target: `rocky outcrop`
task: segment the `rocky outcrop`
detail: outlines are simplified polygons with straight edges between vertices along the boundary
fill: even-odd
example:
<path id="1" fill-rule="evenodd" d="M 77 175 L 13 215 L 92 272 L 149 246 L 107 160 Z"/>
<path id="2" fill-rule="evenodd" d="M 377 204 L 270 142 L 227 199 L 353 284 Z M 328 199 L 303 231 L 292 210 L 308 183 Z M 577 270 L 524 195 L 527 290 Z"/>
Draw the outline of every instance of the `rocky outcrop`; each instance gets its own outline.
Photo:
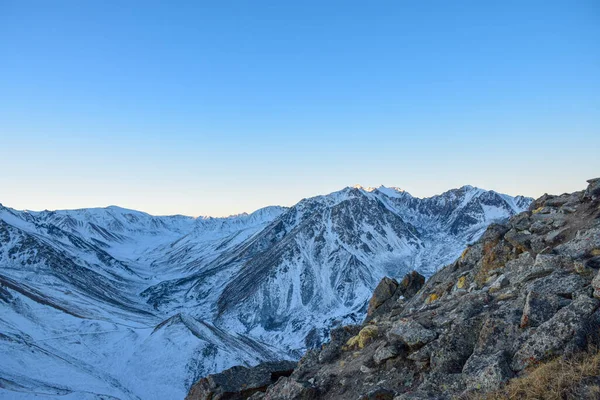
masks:
<path id="1" fill-rule="evenodd" d="M 201 379 L 193 385 L 188 394 L 185 400 L 236 400 L 247 399 L 257 393 L 264 392 L 269 384 L 275 383 L 280 377 L 290 376 L 297 363 L 289 361 L 281 361 L 279 362 L 266 362 L 250 368 L 241 366 L 237 366 L 216 374 L 210 375 Z"/>
<path id="2" fill-rule="evenodd" d="M 424 284 L 417 274 L 408 275 L 401 283 L 386 277 L 378 286 L 370 303 L 369 314 L 363 325 L 339 328 L 332 332 L 332 340 L 320 349 L 308 351 L 290 377 L 283 377 L 252 398 L 270 400 L 313 399 L 448 399 L 470 395 L 477 397 L 526 372 L 527 368 L 553 358 L 570 356 L 600 342 L 600 278 L 597 259 L 600 255 L 600 204 L 598 180 L 590 180 L 588 190 L 559 196 L 545 195 L 533 203 L 531 209 L 512 218 L 504 224 L 490 226 L 480 240 L 468 247 L 459 259 L 437 272 Z"/>

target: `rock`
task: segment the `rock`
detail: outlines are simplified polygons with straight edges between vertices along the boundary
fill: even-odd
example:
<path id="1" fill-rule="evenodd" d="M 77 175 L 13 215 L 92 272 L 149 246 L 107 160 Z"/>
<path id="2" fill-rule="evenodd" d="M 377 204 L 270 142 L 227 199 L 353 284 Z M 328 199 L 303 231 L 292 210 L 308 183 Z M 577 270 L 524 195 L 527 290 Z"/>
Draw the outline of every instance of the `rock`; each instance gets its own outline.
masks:
<path id="1" fill-rule="evenodd" d="M 357 335 L 360 331 L 360 326 L 345 326 L 333 329 L 330 334 L 331 339 L 330 342 L 325 344 L 318 355 L 318 362 L 325 363 L 330 361 L 337 357 L 348 340 L 350 338 Z"/>
<path id="2" fill-rule="evenodd" d="M 562 206 L 568 202 L 570 197 L 566 196 L 558 196 L 560 197 L 556 197 L 549 199 L 545 202 L 545 206 L 552 207 L 558 207 Z"/>
<path id="3" fill-rule="evenodd" d="M 495 280 L 490 287 L 489 290 L 490 293 L 496 292 L 508 286 L 509 282 L 508 278 L 503 274 L 498 277 Z"/>
<path id="4" fill-rule="evenodd" d="M 525 286 L 527 293 L 531 291 L 548 295 L 555 295 L 567 299 L 573 297 L 573 294 L 587 284 L 588 279 L 579 275 L 574 273 L 554 272 L 552 274 L 530 282 Z"/>
<path id="5" fill-rule="evenodd" d="M 399 284 L 396 281 L 389 278 L 384 278 L 378 285 L 376 292 L 372 297 L 369 303 L 369 307 L 365 323 L 369 322 L 393 310 L 396 313 L 400 313 L 404 305 L 405 301 L 413 297 L 418 292 L 425 282 L 425 278 L 414 270 L 411 273 L 407 274 Z M 392 295 L 389 293 L 393 290 Z"/>
<path id="6" fill-rule="evenodd" d="M 478 354 L 492 354 L 505 351 L 511 348 L 513 344 L 522 332 L 518 327 L 520 317 L 515 313 L 518 311 L 511 308 L 508 315 L 502 313 L 489 316 L 486 318 L 482 325 L 475 345 L 473 351 Z"/>
<path id="7" fill-rule="evenodd" d="M 535 210 L 537 210 L 543 207 L 549 199 L 551 199 L 555 197 L 546 193 L 546 194 L 535 200 L 531 203 L 529 207 L 529 211 L 535 212 Z"/>
<path id="8" fill-rule="evenodd" d="M 400 353 L 396 346 L 388 345 L 380 346 L 375 352 L 373 356 L 374 362 L 378 365 L 382 363 L 391 358 L 397 357 Z"/>
<path id="9" fill-rule="evenodd" d="M 391 390 L 383 388 L 377 388 L 375 389 L 370 391 L 366 394 L 363 395 L 359 397 L 359 400 L 393 400 L 395 395 L 395 392 Z"/>
<path id="10" fill-rule="evenodd" d="M 600 271 L 599 271 L 594 278 L 591 283 L 592 286 L 594 291 L 593 292 L 594 297 L 600 299 Z"/>
<path id="11" fill-rule="evenodd" d="M 431 346 L 424 346 L 418 350 L 414 352 L 413 352 L 407 356 L 407 359 L 418 362 L 429 362 L 431 355 L 432 350 Z"/>
<path id="12" fill-rule="evenodd" d="M 531 214 L 530 212 L 524 212 L 514 217 L 511 221 L 511 226 L 517 230 L 518 231 L 520 231 L 527 230 L 531 224 L 531 222 L 529 218 Z"/>
<path id="13" fill-rule="evenodd" d="M 430 361 L 432 369 L 436 372 L 445 374 L 460 373 L 465 363 L 473 352 L 476 345 L 481 327 L 481 322 L 479 318 L 471 318 L 467 320 L 458 320 L 431 345 L 435 345 L 431 352 L 431 356 Z"/>
<path id="14" fill-rule="evenodd" d="M 571 258 L 566 256 L 543 253 L 536 256 L 533 268 L 541 268 L 564 269 L 571 269 L 574 267 L 574 263 Z"/>
<path id="15" fill-rule="evenodd" d="M 533 223 L 530 227 L 529 229 L 532 233 L 540 235 L 542 234 L 546 234 L 549 232 L 553 229 L 550 223 L 549 224 L 550 220 L 546 219 L 542 220 L 538 220 Z"/>
<path id="16" fill-rule="evenodd" d="M 399 340 L 411 348 L 415 348 L 420 347 L 434 340 L 437 336 L 436 332 L 425 328 L 417 322 L 411 319 L 401 319 L 394 324 L 388 332 L 387 335 L 389 340 Z"/>
<path id="17" fill-rule="evenodd" d="M 501 351 L 491 355 L 479 355 L 473 354 L 467 361 L 462 372 L 470 377 L 467 382 L 467 388 L 485 392 L 497 389 L 508 380 L 514 376 L 508 362 L 506 353 Z"/>
<path id="18" fill-rule="evenodd" d="M 519 250 L 519 251 L 524 252 L 528 251 L 531 247 L 531 241 L 532 237 L 533 237 L 531 233 L 526 233 L 525 231 L 519 232 L 515 229 L 511 229 L 505 234 L 504 239 L 508 241 L 511 245 Z"/>
<path id="19" fill-rule="evenodd" d="M 303 383 L 299 382 L 291 378 L 284 377 L 278 380 L 276 384 L 268 388 L 263 399 L 266 400 L 315 400 L 320 398 L 318 390 L 308 383 L 309 382 Z"/>
<path id="20" fill-rule="evenodd" d="M 559 211 L 560 212 L 564 214 L 568 214 L 575 213 L 577 210 L 578 209 L 574 206 L 572 206 L 567 204 L 563 206 L 562 206 Z"/>
<path id="21" fill-rule="evenodd" d="M 415 271 L 413 271 L 406 275 L 403 279 L 399 285 L 400 294 L 407 299 L 411 298 L 421 289 L 425 282 L 425 277 Z"/>
<path id="22" fill-rule="evenodd" d="M 545 295 L 534 291 L 530 291 L 527 296 L 520 325 L 521 328 L 532 327 L 536 327 L 548 320 L 559 310 L 559 301 L 557 297 L 552 295 Z"/>
<path id="23" fill-rule="evenodd" d="M 266 362 L 250 368 L 239 366 L 234 367 L 217 374 L 213 374 L 201 379 L 193 385 L 185 399 L 188 400 L 204 400 L 239 399 L 247 398 L 256 392 L 264 392 L 270 384 L 274 383 L 281 377 L 287 376 L 291 375 L 297 363 L 290 361 L 279 361 L 277 362 Z"/>
<path id="24" fill-rule="evenodd" d="M 394 279 L 384 277 L 377 286 L 369 302 L 369 305 L 367 315 L 370 315 L 380 306 L 387 300 L 391 298 L 398 287 L 398 282 Z"/>
<path id="25" fill-rule="evenodd" d="M 544 240 L 546 244 L 552 245 L 564 241 L 568 232 L 568 228 L 564 228 L 566 229 L 554 230 L 547 234 Z"/>
<path id="26" fill-rule="evenodd" d="M 593 257 L 585 261 L 585 266 L 586 268 L 595 269 L 600 269 L 600 256 L 595 256 L 597 257 Z"/>
<path id="27" fill-rule="evenodd" d="M 581 332 L 587 324 L 588 319 L 598 307 L 598 300 L 584 297 L 581 297 L 572 302 L 570 305 L 561 309 L 549 320 L 540 325 L 536 330 L 529 330 L 513 357 L 511 364 L 511 368 L 515 371 L 520 371 L 531 365 L 548 359 L 562 353 L 572 340 L 579 339 L 577 332 Z"/>
<path id="28" fill-rule="evenodd" d="M 595 178 L 587 181 L 588 185 L 589 184 L 585 192 L 585 198 L 594 199 L 594 200 L 599 198 L 600 196 L 600 178 Z"/>
<path id="29" fill-rule="evenodd" d="M 360 368 L 360 370 L 362 373 L 369 374 L 373 372 L 373 369 L 368 367 L 364 365 L 361 365 Z"/>

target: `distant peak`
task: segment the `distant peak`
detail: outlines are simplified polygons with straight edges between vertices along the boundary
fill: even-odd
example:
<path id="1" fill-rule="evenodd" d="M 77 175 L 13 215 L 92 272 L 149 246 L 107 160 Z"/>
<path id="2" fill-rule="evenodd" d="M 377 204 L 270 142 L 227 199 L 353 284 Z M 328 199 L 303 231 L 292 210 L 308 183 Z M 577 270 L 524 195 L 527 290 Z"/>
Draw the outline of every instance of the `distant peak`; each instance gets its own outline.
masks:
<path id="1" fill-rule="evenodd" d="M 383 185 L 382 185 L 377 188 L 378 192 L 388 197 L 397 198 L 402 197 L 407 195 L 410 196 L 406 191 L 400 188 L 396 187 L 387 187 Z"/>
<path id="2" fill-rule="evenodd" d="M 353 188 L 356 189 L 362 190 L 368 192 L 373 192 L 373 191 L 377 190 L 377 188 L 371 187 L 365 187 L 359 184 L 355 185 L 354 184 Z"/>

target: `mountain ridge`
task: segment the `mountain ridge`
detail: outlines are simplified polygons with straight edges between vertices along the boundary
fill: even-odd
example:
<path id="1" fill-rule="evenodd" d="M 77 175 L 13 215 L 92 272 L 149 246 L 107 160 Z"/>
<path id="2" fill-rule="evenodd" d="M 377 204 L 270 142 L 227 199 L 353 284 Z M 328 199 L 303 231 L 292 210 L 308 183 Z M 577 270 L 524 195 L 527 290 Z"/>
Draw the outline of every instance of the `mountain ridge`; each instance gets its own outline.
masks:
<path id="1" fill-rule="evenodd" d="M 481 237 L 465 249 L 462 254 L 428 279 L 413 271 L 400 281 L 385 276 L 373 291 L 366 318 L 359 324 L 335 327 L 330 333 L 330 341 L 319 348 L 308 350 L 294 368 L 267 363 L 250 368 L 235 367 L 197 380 L 185 400 L 232 399 L 268 400 L 339 400 L 352 398 L 360 400 L 493 399 L 597 399 L 600 392 L 600 255 L 600 178 L 589 180 L 587 190 L 557 196 L 545 195 L 533 202 L 526 211 L 489 226 Z"/>
<path id="2" fill-rule="evenodd" d="M 0 274 L 6 283 L 0 307 L 5 313 L 0 323 L 12 341 L 0 341 L 0 348 L 17 359 L 21 356 L 41 377 L 48 365 L 59 365 L 67 374 L 83 374 L 79 383 L 52 376 L 37 386 L 18 365 L 0 365 L 0 375 L 12 376 L 11 380 L 26 393 L 45 388 L 49 397 L 65 391 L 81 394 L 87 381 L 98 392 L 124 398 L 168 398 L 175 393 L 182 397 L 196 378 L 239 364 L 252 365 L 262 361 L 296 359 L 307 349 L 322 344 L 330 327 L 362 319 L 370 293 L 383 275 L 399 276 L 414 267 L 428 276 L 478 236 L 491 222 L 509 217 L 523 209 L 529 200 L 465 186 L 428 199 L 418 199 L 405 192 L 376 189 L 372 191 L 348 187 L 329 194 L 304 199 L 291 207 L 266 207 L 253 213 L 224 218 L 196 218 L 181 216 L 155 216 L 118 207 L 56 211 L 29 212 L 0 207 Z M 32 358 L 21 354 L 31 348 L 45 351 L 36 366 Z M 200 328 L 228 334 L 197 335 Z M 60 307 L 47 312 L 44 302 Z M 177 367 L 150 370 L 156 364 Z M 65 354 L 74 362 L 64 364 Z M 94 360 L 92 370 L 87 360 Z M 269 354 L 259 349 L 270 348 Z"/>

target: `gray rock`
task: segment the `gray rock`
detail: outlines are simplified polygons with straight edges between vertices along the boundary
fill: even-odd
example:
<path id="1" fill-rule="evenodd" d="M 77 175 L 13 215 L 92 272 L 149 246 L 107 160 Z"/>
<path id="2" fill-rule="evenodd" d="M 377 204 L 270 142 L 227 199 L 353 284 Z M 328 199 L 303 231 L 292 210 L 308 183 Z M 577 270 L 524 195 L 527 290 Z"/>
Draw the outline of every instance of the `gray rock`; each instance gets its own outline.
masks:
<path id="1" fill-rule="evenodd" d="M 525 231 L 519 232 L 515 229 L 512 229 L 505 234 L 504 239 L 508 241 L 512 246 L 518 249 L 523 252 L 528 251 L 531 247 L 531 240 L 533 236 Z"/>
<path id="2" fill-rule="evenodd" d="M 535 259 L 534 268 L 546 267 L 556 269 L 573 269 L 573 261 L 570 257 L 561 255 L 547 254 L 538 254 Z"/>
<path id="3" fill-rule="evenodd" d="M 280 378 L 275 385 L 269 387 L 265 393 L 264 400 L 315 400 L 320 398 L 318 390 L 307 382 L 303 383 L 297 381 L 291 378 Z"/>
<path id="4" fill-rule="evenodd" d="M 560 304 L 559 300 L 557 296 L 544 294 L 532 291 L 530 291 L 527 296 L 520 325 L 521 328 L 532 327 L 537 327 L 548 320 L 558 311 Z"/>
<path id="5" fill-rule="evenodd" d="M 593 200 L 600 198 L 600 178 L 595 178 L 587 181 L 589 185 L 588 186 L 585 192 L 585 196 L 586 198 L 595 199 Z"/>
<path id="6" fill-rule="evenodd" d="M 478 318 L 472 318 L 468 320 L 458 320 L 442 335 L 438 339 L 435 343 L 435 347 L 432 351 L 430 360 L 432 369 L 435 373 L 446 374 L 460 373 L 466 361 L 472 354 L 476 345 L 481 327 L 481 320 Z"/>
<path id="7" fill-rule="evenodd" d="M 549 219 L 539 220 L 539 219 L 533 223 L 529 228 L 532 233 L 540 235 L 541 234 L 546 234 L 552 230 L 552 227 Z"/>
<path id="8" fill-rule="evenodd" d="M 563 206 L 562 206 L 559 211 L 560 212 L 564 214 L 571 214 L 576 212 L 577 210 L 578 209 L 574 206 L 572 206 L 567 204 Z"/>
<path id="9" fill-rule="evenodd" d="M 474 352 L 478 354 L 492 354 L 505 351 L 511 351 L 513 345 L 521 333 L 521 329 L 519 328 L 520 316 L 516 314 L 521 310 L 517 310 L 510 307 L 507 313 L 500 312 L 486 318 L 481 327 L 475 347 Z"/>
<path id="10" fill-rule="evenodd" d="M 462 372 L 470 377 L 467 381 L 467 389 L 476 390 L 485 392 L 497 389 L 508 380 L 515 375 L 510 368 L 505 351 L 501 351 L 491 355 L 485 355 L 473 354 L 467 361 Z"/>
<path id="11" fill-rule="evenodd" d="M 593 294 L 595 298 L 596 298 L 600 299 L 600 271 L 599 271 L 594 278 L 591 283 L 592 286 L 594 290 Z"/>
<path id="12" fill-rule="evenodd" d="M 545 206 L 552 207 L 559 207 L 565 204 L 569 201 L 569 199 L 568 195 L 564 196 L 554 197 L 550 199 L 549 199 L 545 202 Z"/>
<path id="13" fill-rule="evenodd" d="M 565 240 L 567 232 L 568 232 L 568 228 L 558 230 L 554 230 L 547 234 L 544 240 L 547 244 L 551 245 L 559 243 Z"/>
<path id="14" fill-rule="evenodd" d="M 576 334 L 586 325 L 587 320 L 598 307 L 598 300 L 589 298 L 581 297 L 572 302 L 569 306 L 565 307 L 560 310 L 549 320 L 540 325 L 537 329 L 529 331 L 520 345 L 514 356 L 510 367 L 515 371 L 520 371 L 531 365 L 548 359 L 562 353 L 572 339 L 578 339 Z"/>
<path id="15" fill-rule="evenodd" d="M 373 372 L 373 369 L 368 367 L 365 365 L 361 365 L 360 368 L 360 370 L 362 373 L 369 374 Z"/>
<path id="16" fill-rule="evenodd" d="M 507 286 L 508 286 L 509 282 L 508 278 L 503 274 L 499 276 L 495 279 L 495 280 L 491 285 L 489 289 L 490 293 L 499 291 Z"/>
<path id="17" fill-rule="evenodd" d="M 269 385 L 274 383 L 279 377 L 291 375 L 297 363 L 290 361 L 280 361 L 278 362 L 266 362 L 250 368 L 239 366 L 234 367 L 217 374 L 213 374 L 201 379 L 193 385 L 185 399 L 188 400 L 216 400 L 227 399 L 246 398 L 258 391 L 265 391 Z"/>
<path id="18" fill-rule="evenodd" d="M 359 400 L 393 400 L 396 393 L 392 390 L 384 388 L 376 388 L 363 395 L 359 396 Z"/>
<path id="19" fill-rule="evenodd" d="M 375 352 L 373 356 L 374 362 L 378 365 L 382 363 L 391 358 L 397 357 L 400 353 L 397 347 L 392 345 L 385 345 L 379 347 Z"/>
<path id="20" fill-rule="evenodd" d="M 541 293 L 548 295 L 552 294 L 558 296 L 565 298 L 571 298 L 573 294 L 587 284 L 586 278 L 577 274 L 569 273 L 565 273 L 561 271 L 557 271 L 549 275 L 529 282 L 526 287 L 527 293 L 531 291 Z"/>
<path id="21" fill-rule="evenodd" d="M 394 324 L 391 329 L 387 333 L 388 340 L 399 340 L 408 346 L 412 348 L 420 347 L 434 340 L 437 336 L 436 332 L 425 328 L 417 322 L 411 319 L 401 319 Z"/>
<path id="22" fill-rule="evenodd" d="M 531 222 L 529 218 L 531 214 L 530 212 L 524 212 L 514 217 L 511 221 L 511 226 L 517 230 L 518 231 L 522 231 L 528 229 L 531 224 Z"/>
<path id="23" fill-rule="evenodd" d="M 370 315 L 380 306 L 387 300 L 391 298 L 398 287 L 398 282 L 394 279 L 384 277 L 376 287 L 370 300 L 367 314 Z"/>
<path id="24" fill-rule="evenodd" d="M 425 346 L 420 349 L 414 352 L 410 353 L 407 357 L 407 359 L 418 362 L 427 362 L 429 361 L 431 356 L 432 348 L 431 346 Z"/>

